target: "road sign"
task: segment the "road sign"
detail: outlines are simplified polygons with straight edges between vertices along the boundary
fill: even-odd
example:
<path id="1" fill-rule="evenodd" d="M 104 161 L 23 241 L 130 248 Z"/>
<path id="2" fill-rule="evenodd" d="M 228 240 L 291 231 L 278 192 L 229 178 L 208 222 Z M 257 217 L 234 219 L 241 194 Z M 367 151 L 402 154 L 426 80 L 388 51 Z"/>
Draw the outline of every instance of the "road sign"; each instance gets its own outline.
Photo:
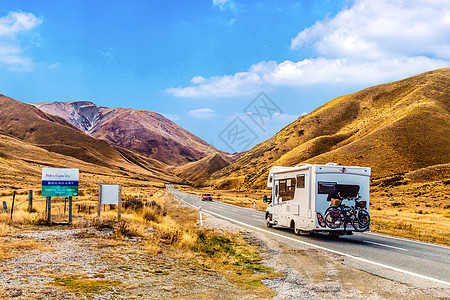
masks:
<path id="1" fill-rule="evenodd" d="M 52 196 L 50 197 L 66 196 L 70 197 L 73 196 L 78 196 L 79 176 L 79 169 L 53 168 L 42 168 L 42 196 Z"/>

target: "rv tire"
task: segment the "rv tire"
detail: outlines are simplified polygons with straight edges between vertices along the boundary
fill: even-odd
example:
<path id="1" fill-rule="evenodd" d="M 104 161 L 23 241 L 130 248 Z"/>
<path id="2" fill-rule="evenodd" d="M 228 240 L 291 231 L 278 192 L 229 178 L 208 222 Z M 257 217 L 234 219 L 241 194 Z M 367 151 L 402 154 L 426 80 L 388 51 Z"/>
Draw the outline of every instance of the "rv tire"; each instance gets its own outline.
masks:
<path id="1" fill-rule="evenodd" d="M 273 225 L 270 220 L 269 216 L 267 216 L 266 220 L 266 224 L 268 228 L 272 228 L 273 226 Z"/>
<path id="2" fill-rule="evenodd" d="M 329 232 L 329 234 L 328 234 L 330 238 L 334 239 L 338 239 L 342 234 L 341 232 Z"/>
<path id="3" fill-rule="evenodd" d="M 307 231 L 299 229 L 295 229 L 294 231 L 296 235 L 301 236 L 307 236 L 311 234 L 311 231 Z"/>

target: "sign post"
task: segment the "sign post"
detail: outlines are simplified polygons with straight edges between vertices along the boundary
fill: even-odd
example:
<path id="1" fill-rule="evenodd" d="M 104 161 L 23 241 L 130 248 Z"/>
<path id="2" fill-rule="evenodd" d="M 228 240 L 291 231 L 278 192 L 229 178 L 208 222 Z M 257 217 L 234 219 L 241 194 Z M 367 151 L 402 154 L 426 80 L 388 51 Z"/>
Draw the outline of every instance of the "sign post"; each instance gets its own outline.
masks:
<path id="1" fill-rule="evenodd" d="M 99 217 L 101 212 L 101 205 L 104 204 L 113 204 L 118 206 L 118 221 L 120 221 L 121 217 L 121 199 L 122 187 L 119 185 L 100 185 L 99 188 L 98 212 L 97 216 Z"/>
<path id="2" fill-rule="evenodd" d="M 55 168 L 42 168 L 42 190 L 41 195 L 47 197 L 47 219 L 49 223 L 51 220 L 51 197 L 69 197 L 69 223 L 72 223 L 72 196 L 78 196 L 79 178 L 79 169 Z"/>

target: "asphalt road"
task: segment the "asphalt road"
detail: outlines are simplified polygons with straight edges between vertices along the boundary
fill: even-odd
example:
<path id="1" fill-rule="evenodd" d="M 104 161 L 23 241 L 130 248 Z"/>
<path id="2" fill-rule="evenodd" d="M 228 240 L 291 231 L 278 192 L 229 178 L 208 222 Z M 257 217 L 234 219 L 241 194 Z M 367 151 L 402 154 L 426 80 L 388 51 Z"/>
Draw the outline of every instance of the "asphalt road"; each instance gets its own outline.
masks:
<path id="1" fill-rule="evenodd" d="M 216 201 L 201 201 L 201 197 L 190 194 L 180 192 L 169 186 L 168 190 L 188 205 L 202 208 L 203 213 L 209 213 L 213 215 L 253 229 L 265 232 L 279 239 L 287 239 L 293 242 L 333 252 L 344 256 L 347 264 L 380 276 L 407 283 L 412 283 L 424 287 L 431 287 L 450 288 L 450 247 L 430 244 L 409 240 L 375 234 L 368 232 L 355 234 L 351 236 L 343 236 L 338 239 L 334 239 L 322 234 L 312 234 L 308 236 L 297 236 L 287 229 L 275 228 L 267 228 L 265 223 L 264 212 L 261 212 Z"/>

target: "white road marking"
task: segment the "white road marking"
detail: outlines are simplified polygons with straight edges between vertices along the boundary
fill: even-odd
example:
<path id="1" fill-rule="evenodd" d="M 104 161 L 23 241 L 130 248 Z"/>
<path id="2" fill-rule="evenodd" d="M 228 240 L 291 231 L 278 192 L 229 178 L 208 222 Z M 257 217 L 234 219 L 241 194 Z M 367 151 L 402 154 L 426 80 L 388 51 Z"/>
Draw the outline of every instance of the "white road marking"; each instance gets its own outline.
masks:
<path id="1" fill-rule="evenodd" d="M 383 264 L 372 261 L 345 253 L 333 250 L 306 242 L 286 236 L 273 232 L 250 225 L 227 217 L 221 215 L 216 213 L 205 210 L 203 210 L 204 213 L 208 213 L 215 216 L 222 218 L 231 222 L 245 226 L 249 228 L 263 232 L 286 239 L 302 244 L 315 248 L 330 252 L 357 260 L 377 266 L 381 267 L 395 271 L 405 274 L 423 279 L 432 281 L 441 284 L 445 285 L 450 286 L 450 282 L 448 282 L 430 277 L 401 269 Z M 189 206 L 199 209 L 195 205 L 185 202 Z M 185 201 L 180 197 L 183 202 Z"/>
<path id="2" fill-rule="evenodd" d="M 388 236 L 388 235 L 372 232 L 364 232 L 363 234 L 373 235 L 383 237 L 383 238 L 394 239 L 403 241 L 407 242 L 411 242 L 420 244 L 428 246 L 444 248 L 445 249 L 449 249 L 450 247 L 443 245 L 439 245 L 431 243 L 424 242 L 422 241 L 418 241 L 400 237 Z"/>
<path id="3" fill-rule="evenodd" d="M 363 242 L 372 244 L 377 245 L 384 247 L 388 247 L 391 248 L 405 251 L 409 251 L 410 250 L 398 247 L 388 245 L 380 243 L 364 240 L 363 241 Z"/>

